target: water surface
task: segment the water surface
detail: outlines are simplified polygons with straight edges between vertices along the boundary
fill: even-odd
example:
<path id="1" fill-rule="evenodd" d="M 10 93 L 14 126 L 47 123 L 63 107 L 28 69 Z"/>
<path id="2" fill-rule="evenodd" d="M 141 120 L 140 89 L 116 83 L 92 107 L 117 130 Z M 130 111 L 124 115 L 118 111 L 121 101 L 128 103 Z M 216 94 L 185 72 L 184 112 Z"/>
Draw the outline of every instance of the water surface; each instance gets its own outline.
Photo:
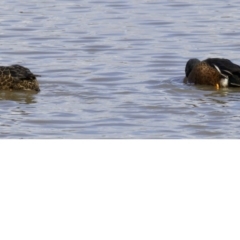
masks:
<path id="1" fill-rule="evenodd" d="M 37 94 L 29 92 L 0 92 L 1 109 L 0 118 L 0 138 L 7 138 L 239 138 L 240 100 L 240 89 L 223 89 L 217 90 L 212 87 L 200 86 L 189 86 L 182 83 L 186 61 L 190 58 L 224 57 L 240 64 L 239 50 L 240 46 L 240 17 L 238 11 L 240 5 L 238 1 L 221 2 L 216 0 L 212 1 L 159 1 L 151 0 L 91 1 L 55 0 L 45 1 L 27 0 L 19 2 L 15 0 L 3 1 L 0 17 L 1 30 L 0 35 L 0 65 L 21 64 L 31 69 L 31 71 L 42 76 L 39 80 L 41 92 Z"/>

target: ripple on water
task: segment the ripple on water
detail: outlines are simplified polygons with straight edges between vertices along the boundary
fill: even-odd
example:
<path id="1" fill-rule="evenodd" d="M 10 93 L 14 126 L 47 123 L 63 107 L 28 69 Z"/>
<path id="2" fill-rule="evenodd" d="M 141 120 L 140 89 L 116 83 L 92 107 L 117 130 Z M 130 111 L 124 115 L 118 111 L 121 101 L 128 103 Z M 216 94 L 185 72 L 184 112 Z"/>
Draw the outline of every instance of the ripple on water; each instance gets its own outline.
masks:
<path id="1" fill-rule="evenodd" d="M 42 76 L 39 80 L 42 91 L 38 94 L 18 92 L 0 92 L 1 107 L 0 112 L 0 137 L 5 138 L 239 138 L 239 112 L 240 90 L 236 88 L 217 90 L 210 86 L 198 86 L 182 84 L 186 62 L 189 58 L 196 57 L 203 59 L 210 57 L 226 57 L 240 64 L 239 53 L 239 34 L 237 30 L 240 3 L 234 0 L 227 4 L 218 0 L 208 1 L 149 1 L 145 0 L 135 1 L 89 1 L 55 1 L 45 2 L 34 0 L 21 3 L 14 0 L 9 1 L 3 0 L 2 5 L 0 44 L 2 65 L 19 64 L 29 67 L 33 72 Z M 208 22 L 214 22 L 214 26 Z"/>

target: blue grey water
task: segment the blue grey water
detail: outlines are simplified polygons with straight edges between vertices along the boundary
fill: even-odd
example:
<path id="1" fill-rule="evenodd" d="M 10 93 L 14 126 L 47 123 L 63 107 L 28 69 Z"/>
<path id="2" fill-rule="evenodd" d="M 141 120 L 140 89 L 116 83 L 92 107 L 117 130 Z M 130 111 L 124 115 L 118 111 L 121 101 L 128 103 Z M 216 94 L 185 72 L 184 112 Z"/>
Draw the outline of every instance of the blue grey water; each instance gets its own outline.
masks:
<path id="1" fill-rule="evenodd" d="M 240 89 L 234 88 L 216 90 L 214 87 L 184 85 L 182 81 L 186 62 L 189 58 L 195 57 L 202 59 L 209 57 L 222 57 L 227 58 L 240 65 L 240 2 L 236 0 L 229 1 L 187 0 L 74 0 L 21 0 L 2 0 L 0 15 L 0 65 L 21 64 L 40 76 L 39 80 L 41 92 L 37 94 L 30 92 L 0 92 L 0 138 L 63 138 L 67 139 L 108 138 L 240 138 Z"/>

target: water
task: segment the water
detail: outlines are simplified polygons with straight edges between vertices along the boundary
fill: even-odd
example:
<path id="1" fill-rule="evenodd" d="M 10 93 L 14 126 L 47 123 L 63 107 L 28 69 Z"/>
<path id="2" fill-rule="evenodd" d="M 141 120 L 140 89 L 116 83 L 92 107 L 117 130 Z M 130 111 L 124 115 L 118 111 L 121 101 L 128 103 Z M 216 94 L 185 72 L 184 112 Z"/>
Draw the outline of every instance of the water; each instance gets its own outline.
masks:
<path id="1" fill-rule="evenodd" d="M 1 109 L 0 114 L 0 138 L 7 138 L 239 138 L 240 102 L 240 89 L 223 89 L 217 90 L 212 87 L 200 86 L 189 86 L 182 83 L 186 61 L 190 58 L 224 57 L 240 64 L 239 52 L 240 48 L 240 17 L 238 11 L 240 5 L 238 1 L 183 1 L 130 0 L 112 1 L 108 0 L 94 1 L 52 0 L 48 1 L 26 0 L 19 2 L 15 0 L 3 0 L 0 17 L 1 30 L 0 35 L 0 65 L 20 64 L 28 68 L 33 72 L 42 76 L 39 80 L 41 92 L 37 94 L 26 92 L 0 92 Z"/>

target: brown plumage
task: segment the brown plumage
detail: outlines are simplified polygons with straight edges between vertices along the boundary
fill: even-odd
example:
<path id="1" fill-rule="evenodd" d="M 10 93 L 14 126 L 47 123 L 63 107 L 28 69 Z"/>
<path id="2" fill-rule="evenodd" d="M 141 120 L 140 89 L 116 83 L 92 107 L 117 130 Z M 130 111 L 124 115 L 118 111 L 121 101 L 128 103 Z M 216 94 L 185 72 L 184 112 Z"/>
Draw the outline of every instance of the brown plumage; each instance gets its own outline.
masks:
<path id="1" fill-rule="evenodd" d="M 212 85 L 214 86 L 219 83 L 222 78 L 222 75 L 214 68 L 209 65 L 205 62 L 201 62 L 195 66 L 192 70 L 188 76 L 188 80 L 191 84 L 192 83 L 203 85 Z"/>
<path id="2" fill-rule="evenodd" d="M 198 59 L 190 59 L 187 63 L 185 68 L 185 72 L 186 76 L 184 79 L 184 83 L 192 83 L 204 85 L 212 85 L 218 87 L 216 88 L 222 87 L 235 86 L 240 87 L 240 66 L 233 63 L 227 59 L 213 58 L 209 58 L 203 61 L 199 61 Z"/>
<path id="3" fill-rule="evenodd" d="M 19 65 L 14 65 L 10 66 L 0 66 L 0 90 L 31 90 L 39 92 L 40 91 L 39 84 L 36 77 L 39 76 L 32 73 L 29 69 Z"/>

